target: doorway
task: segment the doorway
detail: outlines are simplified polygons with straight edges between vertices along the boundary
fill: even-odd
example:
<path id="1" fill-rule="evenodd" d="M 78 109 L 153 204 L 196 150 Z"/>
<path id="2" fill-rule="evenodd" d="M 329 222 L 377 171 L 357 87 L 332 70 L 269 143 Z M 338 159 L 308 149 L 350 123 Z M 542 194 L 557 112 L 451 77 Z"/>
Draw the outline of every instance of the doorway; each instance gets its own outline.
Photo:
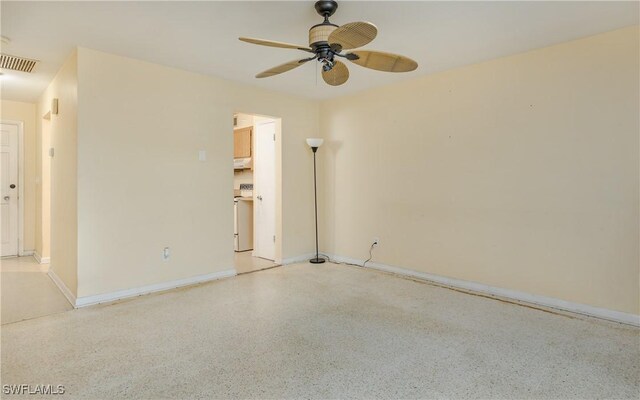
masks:
<path id="1" fill-rule="evenodd" d="M 277 162 L 280 131 L 280 119 L 253 114 L 235 113 L 234 118 L 234 234 L 235 268 L 238 273 L 245 273 L 278 266 L 280 240 L 277 236 L 279 193 L 277 174 Z"/>
<path id="2" fill-rule="evenodd" d="M 38 136 L 38 127 L 33 134 L 35 142 L 29 140 L 31 126 L 38 126 L 35 120 L 0 120 L 0 199 L 2 203 L 1 225 L 2 259 L 0 263 L 0 324 L 4 325 L 20 321 L 71 310 L 73 306 L 58 287 L 49 268 L 48 243 L 48 230 L 45 249 L 45 239 L 39 233 L 40 229 L 44 230 L 44 219 L 49 217 L 48 201 L 49 195 L 48 140 L 43 138 L 50 136 L 50 110 L 42 118 Z M 35 238 L 32 249 L 24 240 L 23 230 L 24 219 L 34 221 Z M 29 183 L 34 178 L 34 207 L 32 211 L 24 205 L 25 180 Z M 29 109 L 26 102 L 19 106 L 15 106 L 10 115 L 21 117 L 27 111 L 17 112 L 26 108 L 36 116 L 35 106 Z M 33 177 L 23 171 L 29 171 L 29 155 L 36 157 L 32 165 L 36 171 Z M 46 213 L 43 208 L 47 201 Z"/>
<path id="3" fill-rule="evenodd" d="M 22 189 L 22 172 L 20 155 L 22 138 L 22 123 L 3 121 L 0 124 L 0 209 L 0 237 L 1 241 L 0 248 L 2 257 L 16 257 L 22 252 L 20 246 L 22 201 L 23 197 L 20 193 Z"/>

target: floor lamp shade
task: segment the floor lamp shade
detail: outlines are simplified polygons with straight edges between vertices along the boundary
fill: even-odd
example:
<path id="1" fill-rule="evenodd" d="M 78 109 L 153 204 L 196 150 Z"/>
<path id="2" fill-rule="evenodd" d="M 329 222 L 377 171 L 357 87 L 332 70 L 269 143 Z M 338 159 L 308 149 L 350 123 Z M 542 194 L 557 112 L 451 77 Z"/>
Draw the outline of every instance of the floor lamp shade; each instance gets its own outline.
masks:
<path id="1" fill-rule="evenodd" d="M 313 149 L 313 148 L 317 148 L 321 146 L 322 145 L 324 140 L 321 138 L 307 138 L 306 141 L 309 146 Z"/>

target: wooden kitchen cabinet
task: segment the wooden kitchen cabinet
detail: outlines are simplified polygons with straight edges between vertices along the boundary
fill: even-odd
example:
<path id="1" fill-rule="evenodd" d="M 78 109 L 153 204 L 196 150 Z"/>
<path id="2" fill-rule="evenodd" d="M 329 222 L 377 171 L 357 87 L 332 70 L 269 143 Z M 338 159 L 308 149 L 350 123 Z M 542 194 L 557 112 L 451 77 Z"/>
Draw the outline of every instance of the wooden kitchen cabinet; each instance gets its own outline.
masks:
<path id="1" fill-rule="evenodd" d="M 234 130 L 234 158 L 247 158 L 252 156 L 251 152 L 252 134 L 252 127 L 243 128 Z"/>

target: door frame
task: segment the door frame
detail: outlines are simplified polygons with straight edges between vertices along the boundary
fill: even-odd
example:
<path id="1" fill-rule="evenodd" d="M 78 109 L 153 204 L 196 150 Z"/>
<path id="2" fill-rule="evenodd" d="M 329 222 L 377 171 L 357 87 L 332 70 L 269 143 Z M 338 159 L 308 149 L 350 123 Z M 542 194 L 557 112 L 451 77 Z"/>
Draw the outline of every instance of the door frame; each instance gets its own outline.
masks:
<path id="1" fill-rule="evenodd" d="M 21 121 L 2 119 L 0 123 L 17 126 L 18 132 L 18 197 L 19 195 L 18 204 L 18 252 L 17 256 L 31 255 L 24 252 L 24 233 L 23 229 L 24 219 L 24 122 Z"/>

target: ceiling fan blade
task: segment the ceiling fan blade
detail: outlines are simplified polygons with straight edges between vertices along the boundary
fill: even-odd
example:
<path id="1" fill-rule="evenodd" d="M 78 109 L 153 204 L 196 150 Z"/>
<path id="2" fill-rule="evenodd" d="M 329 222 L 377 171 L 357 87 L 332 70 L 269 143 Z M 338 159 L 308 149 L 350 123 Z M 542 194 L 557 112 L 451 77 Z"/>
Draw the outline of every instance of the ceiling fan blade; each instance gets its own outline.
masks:
<path id="1" fill-rule="evenodd" d="M 239 40 L 249 43 L 254 44 L 273 47 L 284 48 L 296 49 L 311 52 L 313 51 L 307 46 L 292 44 L 281 42 L 266 40 L 253 38 L 241 37 L 240 36 Z"/>
<path id="2" fill-rule="evenodd" d="M 256 78 L 261 78 L 270 77 L 294 69 L 315 58 L 314 56 L 313 58 L 298 60 L 294 60 L 277 66 L 269 69 L 260 73 L 256 75 Z"/>
<path id="3" fill-rule="evenodd" d="M 354 63 L 367 68 L 387 72 L 408 72 L 417 69 L 418 65 L 416 61 L 404 56 L 390 53 L 375 51 L 356 51 L 346 54 L 346 58 Z M 352 56 L 354 55 L 358 58 Z"/>
<path id="4" fill-rule="evenodd" d="M 338 86 L 344 84 L 348 80 L 349 76 L 349 71 L 346 65 L 339 61 L 335 61 L 334 65 L 332 69 L 328 71 L 322 71 L 322 76 L 325 82 L 330 85 L 334 86 Z"/>
<path id="5" fill-rule="evenodd" d="M 344 49 L 352 49 L 361 47 L 371 42 L 377 35 L 377 30 L 376 26 L 368 22 L 352 22 L 341 26 L 336 29 L 329 35 L 328 39 L 329 45 L 338 44 Z"/>

